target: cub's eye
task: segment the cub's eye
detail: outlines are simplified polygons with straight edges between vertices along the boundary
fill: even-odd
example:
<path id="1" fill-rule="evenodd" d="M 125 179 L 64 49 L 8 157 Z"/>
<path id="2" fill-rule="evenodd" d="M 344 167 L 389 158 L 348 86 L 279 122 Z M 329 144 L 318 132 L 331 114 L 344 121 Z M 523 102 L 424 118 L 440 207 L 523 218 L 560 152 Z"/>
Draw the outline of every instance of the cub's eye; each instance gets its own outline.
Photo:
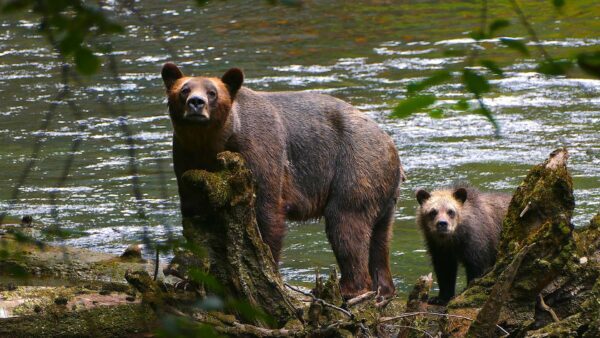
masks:
<path id="1" fill-rule="evenodd" d="M 182 96 L 186 96 L 190 93 L 190 89 L 189 87 L 185 87 L 181 89 L 180 94 Z"/>
<path id="2" fill-rule="evenodd" d="M 455 211 L 453 210 L 448 210 L 447 213 L 450 218 L 454 218 L 455 214 Z"/>
<path id="3" fill-rule="evenodd" d="M 432 219 L 436 217 L 438 212 L 437 210 L 432 210 L 428 213 L 428 217 L 432 218 Z"/>
<path id="4" fill-rule="evenodd" d="M 209 98 L 213 99 L 217 96 L 216 92 L 211 90 L 212 91 L 208 91 L 207 94 Z"/>

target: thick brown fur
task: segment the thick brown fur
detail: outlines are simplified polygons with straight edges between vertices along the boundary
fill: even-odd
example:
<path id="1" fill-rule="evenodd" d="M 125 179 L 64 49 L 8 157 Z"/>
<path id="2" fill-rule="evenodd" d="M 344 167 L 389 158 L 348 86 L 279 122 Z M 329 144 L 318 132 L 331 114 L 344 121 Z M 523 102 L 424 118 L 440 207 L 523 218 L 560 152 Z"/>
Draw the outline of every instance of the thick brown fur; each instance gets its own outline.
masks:
<path id="1" fill-rule="evenodd" d="M 506 214 L 511 198 L 511 194 L 481 192 L 474 188 L 464 185 L 457 185 L 451 188 L 436 190 L 430 193 L 422 189 L 417 191 L 416 195 L 419 205 L 417 212 L 417 223 L 424 233 L 426 243 L 432 262 L 440 290 L 439 296 L 433 299 L 431 303 L 446 304 L 455 294 L 455 285 L 459 261 L 465 266 L 468 283 L 481 276 L 495 263 L 498 243 L 502 227 L 502 222 Z"/>
<path id="2" fill-rule="evenodd" d="M 326 232 L 341 270 L 341 287 L 344 297 L 351 297 L 367 291 L 380 289 L 382 297 L 395 293 L 389 266 L 389 244 L 395 204 L 401 179 L 401 165 L 393 140 L 370 119 L 347 103 L 330 96 L 309 92 L 258 92 L 242 86 L 243 74 L 239 69 L 231 69 L 221 78 L 185 77 L 174 64 L 166 63 L 162 72 L 167 91 L 170 116 L 174 127 L 173 152 L 175 172 L 178 179 L 182 213 L 185 218 L 197 214 L 196 199 L 182 188 L 180 178 L 184 171 L 191 169 L 214 170 L 217 153 L 226 150 L 240 152 L 252 171 L 257 183 L 257 218 L 263 240 L 270 246 L 274 258 L 278 262 L 285 232 L 285 218 L 296 220 L 324 217 L 326 222 Z"/>

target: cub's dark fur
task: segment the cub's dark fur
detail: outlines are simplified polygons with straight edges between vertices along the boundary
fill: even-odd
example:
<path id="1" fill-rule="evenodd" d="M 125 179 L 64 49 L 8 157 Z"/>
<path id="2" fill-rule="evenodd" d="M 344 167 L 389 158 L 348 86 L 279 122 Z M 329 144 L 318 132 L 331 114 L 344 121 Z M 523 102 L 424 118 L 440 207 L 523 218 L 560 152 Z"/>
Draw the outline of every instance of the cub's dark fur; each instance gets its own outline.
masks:
<path id="1" fill-rule="evenodd" d="M 458 266 L 459 262 L 465 265 L 468 284 L 474 279 L 482 276 L 485 271 L 495 263 L 498 243 L 502 227 L 502 222 L 506 214 L 511 198 L 510 194 L 480 192 L 474 188 L 466 186 L 455 186 L 454 188 L 437 190 L 430 193 L 421 189 L 415 194 L 419 204 L 417 212 L 417 223 L 423 231 L 429 253 L 431 257 L 440 290 L 439 297 L 431 302 L 445 304 L 455 295 L 455 285 Z"/>
<path id="2" fill-rule="evenodd" d="M 391 138 L 370 119 L 349 104 L 333 97 L 311 92 L 258 92 L 242 86 L 244 76 L 241 70 L 234 68 L 226 72 L 221 78 L 185 77 L 175 64 L 168 63 L 163 66 L 162 75 L 167 91 L 170 116 L 174 127 L 173 152 L 175 172 L 178 179 L 182 212 L 185 217 L 197 214 L 196 200 L 181 184 L 180 178 L 185 171 L 191 169 L 214 170 L 217 153 L 227 150 L 241 153 L 252 171 L 257 183 L 257 218 L 263 240 L 270 246 L 274 258 L 278 262 L 285 232 L 284 219 L 303 220 L 325 216 L 326 232 L 341 270 L 341 288 L 344 296 L 349 297 L 371 290 L 380 289 L 383 296 L 393 295 L 394 291 L 389 265 L 388 249 L 395 204 L 401 179 L 401 166 L 397 151 Z"/>

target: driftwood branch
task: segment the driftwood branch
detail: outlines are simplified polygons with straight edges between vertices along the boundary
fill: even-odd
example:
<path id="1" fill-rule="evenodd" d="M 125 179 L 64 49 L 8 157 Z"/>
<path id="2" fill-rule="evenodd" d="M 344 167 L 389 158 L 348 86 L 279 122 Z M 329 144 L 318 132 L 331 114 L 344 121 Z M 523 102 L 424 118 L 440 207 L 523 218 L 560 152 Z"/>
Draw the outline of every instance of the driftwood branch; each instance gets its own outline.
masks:
<path id="1" fill-rule="evenodd" d="M 322 305 L 338 311 L 349 317 L 350 319 L 354 319 L 354 315 L 349 311 L 340 307 L 334 305 L 322 299 L 318 298 L 311 293 L 309 292 L 304 291 L 287 283 L 284 283 L 285 286 L 290 289 L 294 291 L 302 294 L 311 298 L 313 302 L 316 302 Z"/>
<path id="2" fill-rule="evenodd" d="M 348 308 L 349 308 L 362 303 L 375 297 L 377 293 L 374 291 L 369 291 L 354 298 L 350 299 L 345 303 Z"/>

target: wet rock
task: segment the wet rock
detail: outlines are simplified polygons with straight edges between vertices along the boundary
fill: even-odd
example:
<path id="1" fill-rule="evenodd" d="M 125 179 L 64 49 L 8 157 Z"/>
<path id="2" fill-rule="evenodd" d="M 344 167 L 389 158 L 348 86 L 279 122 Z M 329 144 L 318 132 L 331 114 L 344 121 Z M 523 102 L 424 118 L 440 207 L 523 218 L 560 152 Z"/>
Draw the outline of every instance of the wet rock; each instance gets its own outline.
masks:
<path id="1" fill-rule="evenodd" d="M 57 297 L 54 301 L 55 304 L 58 305 L 66 305 L 68 303 L 68 299 L 65 297 Z"/>
<path id="2" fill-rule="evenodd" d="M 23 216 L 21 220 L 21 226 L 28 227 L 32 227 L 33 225 L 33 220 L 32 216 L 28 215 L 24 216 Z"/>
<path id="3" fill-rule="evenodd" d="M 125 249 L 125 251 L 121 254 L 120 258 L 123 260 L 128 261 L 145 261 L 142 257 L 142 245 L 138 244 L 133 244 L 129 246 Z"/>

